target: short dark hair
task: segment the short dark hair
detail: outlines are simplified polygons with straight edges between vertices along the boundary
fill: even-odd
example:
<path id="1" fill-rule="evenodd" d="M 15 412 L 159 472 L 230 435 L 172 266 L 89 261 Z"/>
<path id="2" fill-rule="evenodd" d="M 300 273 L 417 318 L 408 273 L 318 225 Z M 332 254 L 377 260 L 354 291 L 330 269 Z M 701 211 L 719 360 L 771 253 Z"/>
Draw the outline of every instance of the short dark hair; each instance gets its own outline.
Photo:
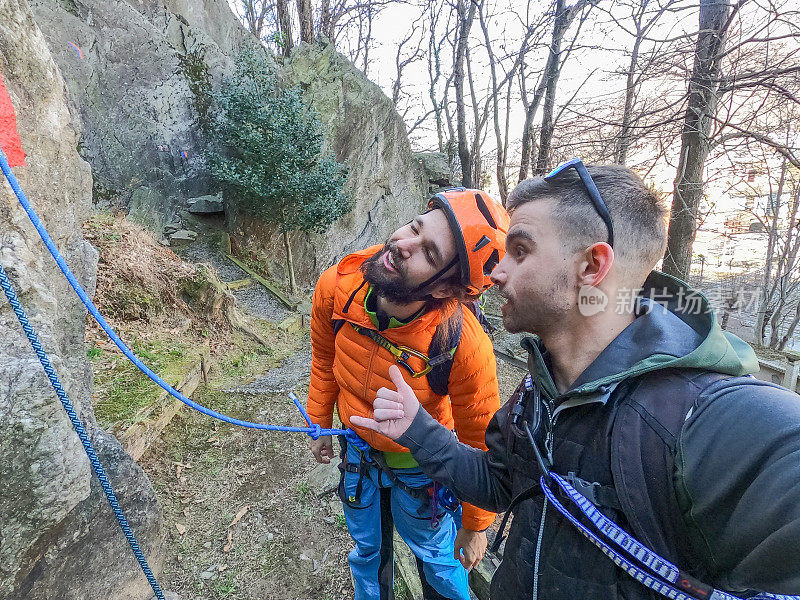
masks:
<path id="1" fill-rule="evenodd" d="M 628 168 L 618 165 L 587 165 L 587 169 L 607 206 L 614 226 L 614 248 L 616 261 L 638 286 L 664 254 L 666 246 L 666 219 L 668 211 L 662 199 L 655 190 L 647 186 L 637 174 Z M 599 241 L 606 241 L 608 234 L 606 226 L 596 211 L 585 187 L 576 171 L 571 169 L 550 180 L 538 177 L 522 181 L 508 196 L 507 208 L 510 213 L 525 203 L 548 198 L 554 201 L 553 215 L 572 251 L 577 251 Z"/>

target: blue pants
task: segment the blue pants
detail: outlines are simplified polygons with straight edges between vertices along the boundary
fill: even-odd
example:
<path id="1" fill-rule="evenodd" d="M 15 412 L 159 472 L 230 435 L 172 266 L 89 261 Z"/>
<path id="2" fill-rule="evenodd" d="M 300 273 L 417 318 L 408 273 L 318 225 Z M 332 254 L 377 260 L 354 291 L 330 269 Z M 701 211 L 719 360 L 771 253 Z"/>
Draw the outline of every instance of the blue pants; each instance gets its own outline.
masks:
<path id="1" fill-rule="evenodd" d="M 416 557 L 425 600 L 470 600 L 467 572 L 453 556 L 454 541 L 460 521 L 460 511 L 455 517 L 439 507 L 440 522 L 434 529 L 431 522 L 431 504 L 392 484 L 389 478 L 373 464 L 361 474 L 355 470 L 362 460 L 361 451 L 349 444 L 346 454 L 346 462 L 351 468 L 344 470 L 340 490 L 348 530 L 356 544 L 348 558 L 355 586 L 355 600 L 393 600 L 393 533 L 394 527 Z M 417 468 L 393 470 L 398 479 L 411 488 L 428 488 L 433 482 Z"/>

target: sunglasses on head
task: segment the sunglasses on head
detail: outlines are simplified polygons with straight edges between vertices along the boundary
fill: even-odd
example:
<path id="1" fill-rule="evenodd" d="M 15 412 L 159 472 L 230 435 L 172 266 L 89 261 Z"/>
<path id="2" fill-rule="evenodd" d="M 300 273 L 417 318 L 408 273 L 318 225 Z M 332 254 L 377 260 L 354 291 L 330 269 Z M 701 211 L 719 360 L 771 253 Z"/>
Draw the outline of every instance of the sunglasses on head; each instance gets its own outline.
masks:
<path id="1" fill-rule="evenodd" d="M 556 179 L 569 169 L 574 168 L 577 172 L 594 206 L 596 211 L 606 225 L 608 232 L 608 244 L 613 247 L 614 236 L 612 220 L 606 205 L 602 198 L 598 189 L 585 166 L 581 160 L 577 158 L 573 158 L 559 165 L 544 177 L 545 181 L 551 181 Z"/>

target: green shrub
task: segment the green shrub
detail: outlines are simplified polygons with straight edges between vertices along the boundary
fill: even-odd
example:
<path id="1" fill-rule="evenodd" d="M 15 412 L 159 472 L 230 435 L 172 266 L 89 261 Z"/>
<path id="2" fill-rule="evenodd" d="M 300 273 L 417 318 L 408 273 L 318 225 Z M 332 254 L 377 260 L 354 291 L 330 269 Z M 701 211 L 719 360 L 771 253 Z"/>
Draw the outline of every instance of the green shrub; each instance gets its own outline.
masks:
<path id="1" fill-rule="evenodd" d="M 352 204 L 344 192 L 346 170 L 333 156 L 323 151 L 323 134 L 322 125 L 313 110 L 304 103 L 301 93 L 296 89 L 278 90 L 271 68 L 252 50 L 244 50 L 238 55 L 236 72 L 224 86 L 218 99 L 219 111 L 208 130 L 212 144 L 207 156 L 212 173 L 228 198 L 232 200 L 243 210 L 279 227 L 285 238 L 291 281 L 293 273 L 286 234 L 295 231 L 324 233 L 331 224 L 350 210 Z"/>

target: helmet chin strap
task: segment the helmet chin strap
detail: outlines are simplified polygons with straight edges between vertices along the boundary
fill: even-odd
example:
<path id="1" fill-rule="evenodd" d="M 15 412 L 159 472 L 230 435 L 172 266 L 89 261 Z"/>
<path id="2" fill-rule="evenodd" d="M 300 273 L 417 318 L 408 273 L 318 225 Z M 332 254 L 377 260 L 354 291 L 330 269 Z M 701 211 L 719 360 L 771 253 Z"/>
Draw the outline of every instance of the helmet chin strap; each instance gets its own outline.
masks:
<path id="1" fill-rule="evenodd" d="M 409 292 L 413 295 L 419 294 L 423 290 L 427 288 L 439 279 L 454 266 L 458 263 L 459 259 L 458 255 L 455 255 L 451 261 L 431 277 L 411 290 Z"/>

